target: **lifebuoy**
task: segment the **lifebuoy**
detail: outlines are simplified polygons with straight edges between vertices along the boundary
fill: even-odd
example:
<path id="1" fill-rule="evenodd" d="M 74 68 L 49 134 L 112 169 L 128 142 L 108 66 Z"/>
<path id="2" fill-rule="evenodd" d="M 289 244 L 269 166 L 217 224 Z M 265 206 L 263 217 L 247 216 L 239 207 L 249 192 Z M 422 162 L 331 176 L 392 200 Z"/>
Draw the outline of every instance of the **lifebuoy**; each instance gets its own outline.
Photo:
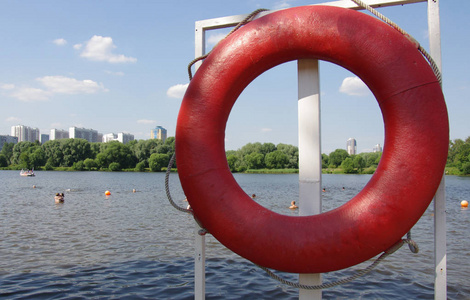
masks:
<path id="1" fill-rule="evenodd" d="M 197 219 L 215 238 L 232 251 L 257 264 L 282 271 L 297 273 L 318 273 L 342 269 L 364 261 L 386 250 L 400 240 L 419 219 L 430 203 L 441 180 L 447 156 L 449 132 L 446 106 L 440 86 L 430 67 L 411 41 L 389 26 L 374 18 L 362 13 L 346 9 L 322 6 L 308 6 L 288 9 L 272 13 L 249 23 L 219 43 L 197 71 L 185 94 L 178 117 L 176 133 L 176 159 L 181 184 Z M 353 72 L 367 84 L 377 99 L 383 115 L 385 130 L 384 152 L 377 170 L 363 190 L 345 204 L 331 211 L 313 216 L 295 217 L 277 214 L 257 204 L 239 186 L 230 172 L 225 154 L 224 140 L 226 123 L 232 107 L 239 95 L 250 82 L 266 70 L 287 61 L 309 58 L 333 62 Z"/>

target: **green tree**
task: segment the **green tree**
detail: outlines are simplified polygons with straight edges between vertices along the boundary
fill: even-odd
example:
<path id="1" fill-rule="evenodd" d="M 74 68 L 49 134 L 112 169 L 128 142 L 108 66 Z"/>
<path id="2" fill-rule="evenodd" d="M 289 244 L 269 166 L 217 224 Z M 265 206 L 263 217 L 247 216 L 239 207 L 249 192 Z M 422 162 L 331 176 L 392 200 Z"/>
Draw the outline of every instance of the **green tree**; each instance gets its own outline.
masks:
<path id="1" fill-rule="evenodd" d="M 355 173 L 354 164 L 353 160 L 349 157 L 348 157 L 341 163 L 341 167 L 346 174 Z"/>
<path id="2" fill-rule="evenodd" d="M 11 163 L 13 164 L 17 164 L 19 165 L 28 161 L 27 164 L 29 164 L 29 153 L 28 149 L 37 147 L 38 146 L 34 143 L 28 141 L 24 141 L 16 144 L 14 146 L 12 150 L 12 156 Z M 20 163 L 20 157 L 22 153 L 28 153 L 27 155 L 23 155 L 23 159 Z M 23 168 L 27 168 L 29 167 L 23 166 Z"/>
<path id="3" fill-rule="evenodd" d="M 45 170 L 46 170 L 50 171 L 48 170 L 53 170 L 54 168 L 50 162 L 48 160 L 45 165 Z"/>
<path id="4" fill-rule="evenodd" d="M 335 167 L 337 167 L 341 165 L 341 164 L 349 155 L 346 150 L 342 149 L 337 149 L 329 154 L 329 163 Z"/>
<path id="5" fill-rule="evenodd" d="M 106 155 L 103 153 L 98 153 L 96 156 L 95 160 L 94 158 L 95 166 L 99 169 L 104 169 L 109 165 L 107 161 Z"/>
<path id="6" fill-rule="evenodd" d="M 265 143 L 263 144 L 262 144 L 259 152 L 264 155 L 266 155 L 268 153 L 272 152 L 276 150 L 280 150 L 281 149 L 277 149 L 275 145 L 272 143 Z"/>
<path id="7" fill-rule="evenodd" d="M 287 155 L 288 159 L 288 162 L 286 166 L 287 168 L 298 169 L 299 157 L 299 152 L 298 147 L 291 145 L 290 145 L 279 143 L 276 147 L 277 149 Z"/>
<path id="8" fill-rule="evenodd" d="M 32 169 L 33 167 L 30 160 L 29 153 L 25 151 L 20 154 L 18 159 L 17 160 L 18 163 L 17 164 L 23 169 Z"/>
<path id="9" fill-rule="evenodd" d="M 322 168 L 327 168 L 329 164 L 329 159 L 328 155 L 324 154 L 322 154 Z"/>
<path id="10" fill-rule="evenodd" d="M 72 168 L 73 169 L 79 171 L 83 171 L 85 168 L 84 161 L 77 161 L 79 162 L 74 162 Z"/>
<path id="11" fill-rule="evenodd" d="M 60 147 L 60 140 L 50 140 L 43 144 L 42 147 L 45 153 L 45 156 L 47 160 L 46 164 L 50 167 L 59 167 L 63 159 L 63 154 Z"/>
<path id="12" fill-rule="evenodd" d="M 161 168 L 167 167 L 169 162 L 170 158 L 168 154 L 155 153 L 151 155 L 149 159 L 149 165 L 151 170 L 155 172 L 159 172 L 163 169 Z"/>
<path id="13" fill-rule="evenodd" d="M 96 166 L 95 164 L 95 160 L 91 158 L 88 158 L 83 161 L 84 163 L 84 167 L 89 170 L 91 170 Z"/>
<path id="14" fill-rule="evenodd" d="M 102 143 L 96 142 L 92 143 L 90 143 L 90 149 L 91 153 L 89 157 L 89 158 L 94 159 L 95 159 L 97 154 L 100 153 L 100 147 Z"/>
<path id="15" fill-rule="evenodd" d="M 237 151 L 240 157 L 242 158 L 249 154 L 253 153 L 254 152 L 262 153 L 262 144 L 258 142 L 254 143 L 249 143 L 245 145 L 240 149 Z"/>
<path id="16" fill-rule="evenodd" d="M 358 154 L 363 158 L 364 163 L 364 167 L 367 168 L 373 166 L 377 166 L 380 160 L 382 152 L 369 152 L 367 153 L 362 153 Z"/>
<path id="17" fill-rule="evenodd" d="M 355 169 L 356 167 L 360 174 L 365 166 L 365 163 L 363 158 L 359 155 L 355 155 L 353 159 L 353 166 Z"/>
<path id="18" fill-rule="evenodd" d="M 231 172 L 235 172 L 237 171 L 236 166 L 238 161 L 238 157 L 234 154 L 229 154 L 227 157 L 227 161 Z"/>
<path id="19" fill-rule="evenodd" d="M 0 153 L 0 167 L 7 167 L 8 165 L 8 161 L 5 155 Z"/>
<path id="20" fill-rule="evenodd" d="M 169 152 L 167 154 L 171 157 L 175 151 L 175 137 L 169 137 L 165 140 L 164 144 L 168 146 L 169 148 Z"/>
<path id="21" fill-rule="evenodd" d="M 467 162 L 463 164 L 462 165 L 461 167 L 460 170 L 461 171 L 463 175 L 467 175 L 470 174 L 470 162 Z"/>
<path id="22" fill-rule="evenodd" d="M 151 139 L 149 140 L 139 140 L 138 142 L 130 144 L 129 147 L 134 157 L 136 157 L 137 161 L 139 162 L 144 161 L 148 161 L 149 158 L 152 153 L 156 153 L 156 148 L 163 143 L 161 140 Z"/>
<path id="23" fill-rule="evenodd" d="M 63 139 L 59 140 L 60 144 L 60 150 L 63 154 L 63 158 L 59 166 L 69 167 L 73 165 L 73 163 L 90 158 L 92 155 L 90 143 L 87 140 L 79 138 L 72 138 L 70 139 Z"/>
<path id="24" fill-rule="evenodd" d="M 42 145 L 42 149 L 44 150 L 46 159 L 48 163 L 55 167 L 61 166 L 62 167 L 71 167 L 74 163 L 79 161 L 83 161 L 87 158 L 93 158 L 93 153 L 91 149 L 91 144 L 87 140 L 78 138 L 72 138 L 68 139 L 51 140 L 47 142 Z"/>
<path id="25" fill-rule="evenodd" d="M 247 154 L 244 158 L 244 159 L 249 169 L 260 169 L 264 167 L 264 155 L 260 153 L 256 152 L 251 152 L 253 153 Z"/>
<path id="26" fill-rule="evenodd" d="M 288 158 L 286 154 L 281 151 L 277 150 L 276 151 L 266 154 L 265 159 L 265 163 L 267 168 L 275 169 L 279 169 L 284 168 L 288 163 Z"/>
<path id="27" fill-rule="evenodd" d="M 111 164 L 110 162 L 108 169 L 112 171 L 121 171 L 121 167 L 119 163 L 117 162 L 112 162 Z"/>
<path id="28" fill-rule="evenodd" d="M 146 167 L 145 161 L 142 161 L 137 163 L 135 169 L 133 169 L 137 172 L 143 172 L 145 171 L 145 167 Z"/>
<path id="29" fill-rule="evenodd" d="M 107 143 L 103 143 L 101 148 L 101 152 L 97 155 L 95 161 L 99 167 L 103 168 L 107 167 L 114 162 L 119 163 L 120 167 L 125 169 L 135 167 L 136 161 L 135 157 L 127 146 L 117 141 L 112 141 Z"/>
<path id="30" fill-rule="evenodd" d="M 46 158 L 44 150 L 41 147 L 37 146 L 34 148 L 30 148 L 29 151 L 30 152 L 29 155 L 30 167 L 33 168 L 37 168 L 46 164 Z"/>
<path id="31" fill-rule="evenodd" d="M 15 145 L 14 143 L 5 143 L 2 148 L 0 152 L 1 155 L 2 153 L 5 157 L 7 161 L 8 165 L 11 164 L 12 155 L 13 153 L 13 149 Z"/>

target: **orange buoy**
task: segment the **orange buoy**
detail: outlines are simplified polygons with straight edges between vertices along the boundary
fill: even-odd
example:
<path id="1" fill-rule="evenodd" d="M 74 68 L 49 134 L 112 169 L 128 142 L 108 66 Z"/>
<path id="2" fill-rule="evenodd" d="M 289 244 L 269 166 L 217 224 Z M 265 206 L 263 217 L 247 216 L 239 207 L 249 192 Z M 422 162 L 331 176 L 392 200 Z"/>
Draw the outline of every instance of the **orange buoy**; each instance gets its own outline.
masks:
<path id="1" fill-rule="evenodd" d="M 461 207 L 466 208 L 468 207 L 468 201 L 464 200 L 462 200 L 461 203 Z"/>
<path id="2" fill-rule="evenodd" d="M 105 190 L 105 195 L 109 196 L 110 195 L 111 195 L 110 191 L 108 189 L 106 192 Z"/>

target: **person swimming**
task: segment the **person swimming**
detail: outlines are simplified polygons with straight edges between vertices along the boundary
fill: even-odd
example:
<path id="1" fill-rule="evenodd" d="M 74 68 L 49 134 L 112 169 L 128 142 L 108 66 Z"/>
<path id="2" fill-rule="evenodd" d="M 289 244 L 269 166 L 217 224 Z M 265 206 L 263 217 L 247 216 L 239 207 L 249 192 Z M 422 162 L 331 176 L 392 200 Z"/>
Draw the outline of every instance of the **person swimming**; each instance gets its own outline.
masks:
<path id="1" fill-rule="evenodd" d="M 288 208 L 293 209 L 297 209 L 298 207 L 295 203 L 295 201 L 292 201 L 291 204 L 292 205 Z"/>
<path id="2" fill-rule="evenodd" d="M 64 193 L 56 193 L 55 197 L 54 198 L 56 203 L 63 203 L 64 201 Z"/>

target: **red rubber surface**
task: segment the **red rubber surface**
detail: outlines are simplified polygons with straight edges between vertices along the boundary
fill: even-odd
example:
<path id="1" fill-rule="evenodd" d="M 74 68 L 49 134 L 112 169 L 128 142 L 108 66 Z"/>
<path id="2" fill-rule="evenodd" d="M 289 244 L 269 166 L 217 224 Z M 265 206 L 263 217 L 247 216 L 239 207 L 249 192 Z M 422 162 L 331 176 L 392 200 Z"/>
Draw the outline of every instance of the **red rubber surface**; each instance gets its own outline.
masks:
<path id="1" fill-rule="evenodd" d="M 293 8 L 273 13 L 251 22 L 224 40 L 215 48 L 196 73 L 187 90 L 178 117 L 176 133 L 176 154 L 178 171 L 182 186 L 196 217 L 211 234 L 228 248 L 256 264 L 282 271 L 298 273 L 320 273 L 346 268 L 376 256 L 400 240 L 419 219 L 429 205 L 442 177 L 447 155 L 449 135 L 447 111 L 439 84 L 428 64 L 411 42 L 389 26 L 365 14 L 347 9 L 319 6 Z M 385 127 L 385 139 L 383 156 L 376 172 L 363 190 L 343 206 L 319 215 L 304 217 L 294 217 L 277 214 L 257 204 L 239 187 L 229 170 L 224 149 L 225 126 L 232 107 L 239 95 L 250 82 L 266 70 L 284 62 L 304 58 L 320 59 L 335 63 L 353 72 L 365 82 L 374 94 L 382 111 Z"/>

